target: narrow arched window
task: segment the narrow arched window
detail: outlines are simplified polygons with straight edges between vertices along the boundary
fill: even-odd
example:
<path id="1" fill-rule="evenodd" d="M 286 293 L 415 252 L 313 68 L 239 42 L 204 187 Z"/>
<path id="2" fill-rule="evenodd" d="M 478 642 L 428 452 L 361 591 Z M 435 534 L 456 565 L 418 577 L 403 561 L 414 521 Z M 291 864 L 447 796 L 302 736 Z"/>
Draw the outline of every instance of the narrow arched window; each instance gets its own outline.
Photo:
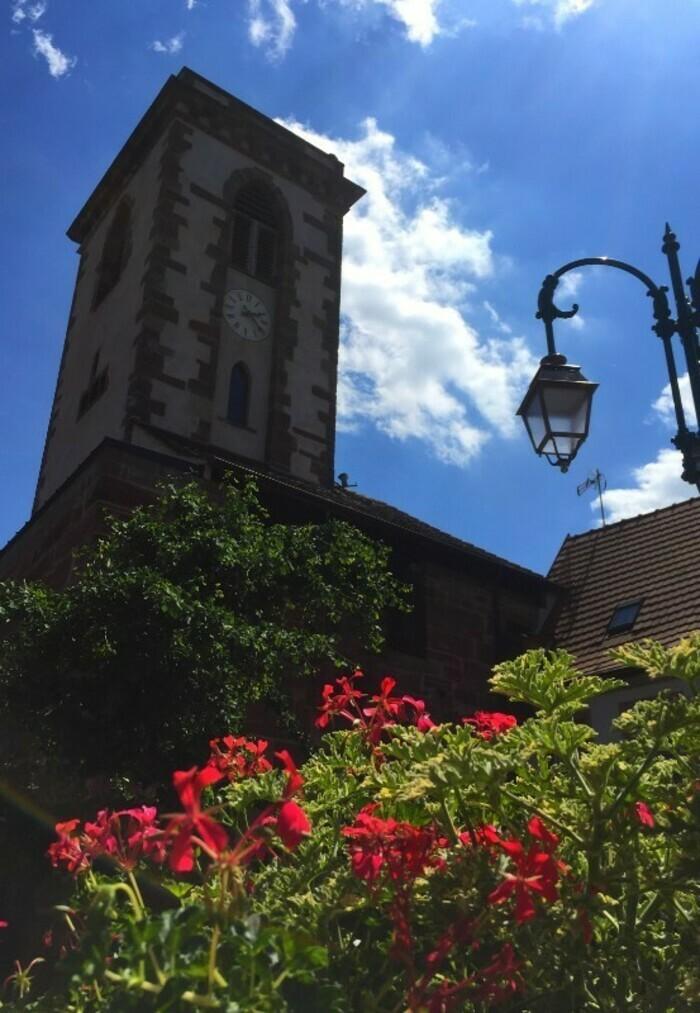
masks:
<path id="1" fill-rule="evenodd" d="M 249 371 L 243 363 L 239 362 L 232 369 L 230 378 L 227 415 L 227 420 L 232 424 L 243 427 L 247 426 L 248 422 L 251 383 Z"/>
<path id="2" fill-rule="evenodd" d="M 269 284 L 274 282 L 278 265 L 279 225 L 272 192 L 265 184 L 254 182 L 243 187 L 239 190 L 234 203 L 233 230 L 231 253 L 231 261 L 233 266 Z"/>
<path id="3" fill-rule="evenodd" d="M 125 200 L 118 206 L 108 230 L 98 268 L 98 275 L 93 303 L 93 307 L 97 306 L 116 285 L 122 273 L 128 257 L 131 220 L 131 211 L 129 202 Z"/>

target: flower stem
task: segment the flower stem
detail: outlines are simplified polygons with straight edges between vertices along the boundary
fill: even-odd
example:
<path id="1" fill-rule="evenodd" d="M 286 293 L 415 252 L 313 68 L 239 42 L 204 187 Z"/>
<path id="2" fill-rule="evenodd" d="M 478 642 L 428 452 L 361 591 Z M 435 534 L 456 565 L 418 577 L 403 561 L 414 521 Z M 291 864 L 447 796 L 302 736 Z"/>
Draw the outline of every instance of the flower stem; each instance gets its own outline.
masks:
<path id="1" fill-rule="evenodd" d="M 544 813 L 537 807 L 518 796 L 513 794 L 504 787 L 501 787 L 501 793 L 513 801 L 522 806 L 548 823 L 555 827 L 575 840 L 579 845 L 583 846 L 585 841 L 575 832 L 550 814 Z"/>
<path id="2" fill-rule="evenodd" d="M 140 908 L 141 914 L 145 916 L 146 910 L 144 901 L 136 879 L 132 870 L 128 870 L 127 876 L 137 902 Z"/>
<path id="3" fill-rule="evenodd" d="M 216 961 L 218 946 L 220 935 L 220 928 L 218 924 L 214 926 L 210 945 L 208 967 L 208 993 L 211 997 L 213 991 L 215 978 L 217 970 Z"/>

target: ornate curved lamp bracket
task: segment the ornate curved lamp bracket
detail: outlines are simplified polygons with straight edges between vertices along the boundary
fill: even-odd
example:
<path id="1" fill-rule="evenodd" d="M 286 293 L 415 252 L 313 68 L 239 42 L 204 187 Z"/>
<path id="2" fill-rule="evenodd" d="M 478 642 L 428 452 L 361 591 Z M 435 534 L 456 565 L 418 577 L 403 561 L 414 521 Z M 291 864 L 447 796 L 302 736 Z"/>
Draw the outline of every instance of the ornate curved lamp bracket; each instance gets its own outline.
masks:
<path id="1" fill-rule="evenodd" d="M 555 319 L 569 319 L 576 315 L 580 307 L 575 302 L 570 310 L 563 310 L 556 306 L 553 300 L 559 279 L 558 274 L 550 274 L 545 278 L 538 296 L 538 310 L 535 317 L 542 320 L 545 326 L 549 358 L 557 355 L 553 330 L 553 323 Z"/>
<path id="2" fill-rule="evenodd" d="M 553 325 L 555 320 L 574 317 L 580 308 L 575 302 L 570 310 L 562 310 L 554 303 L 554 296 L 559 280 L 564 274 L 585 266 L 598 266 L 611 267 L 629 274 L 641 281 L 652 301 L 654 322 L 652 329 L 662 341 L 669 376 L 670 388 L 678 429 L 673 442 L 683 454 L 684 469 L 682 478 L 700 487 L 700 342 L 697 331 L 700 326 L 700 260 L 692 278 L 686 279 L 691 299 L 685 294 L 678 255 L 679 245 L 675 235 L 667 223 L 664 235 L 662 250 L 668 261 L 677 315 L 676 319 L 672 318 L 668 295 L 669 286 L 659 286 L 646 274 L 628 263 L 605 257 L 582 258 L 566 264 L 545 278 L 539 293 L 536 317 L 542 320 L 545 326 L 548 354 L 541 362 L 541 368 L 566 366 L 566 357 L 557 353 L 554 337 Z M 691 432 L 687 426 L 673 349 L 672 338 L 677 333 L 684 350 L 697 427 L 697 432 Z"/>
<path id="3" fill-rule="evenodd" d="M 687 283 L 691 294 L 692 306 L 694 311 L 693 318 L 693 322 L 696 327 L 700 326 L 700 259 L 696 267 L 695 275 L 687 279 Z"/>
<path id="4" fill-rule="evenodd" d="M 554 304 L 553 299 L 554 292 L 558 284 L 558 277 L 555 275 L 548 275 L 544 281 L 538 297 L 538 311 L 536 314 L 536 319 L 541 319 L 545 322 L 560 318 L 571 318 L 578 312 L 579 308 L 578 304 L 574 303 L 571 310 L 562 310 Z"/>
<path id="5" fill-rule="evenodd" d="M 656 321 L 652 328 L 657 335 L 662 339 L 670 339 L 677 329 L 676 322 L 672 319 L 667 294 L 668 290 L 668 286 L 660 286 L 654 291 L 648 291 L 647 295 L 651 297 L 653 301 L 653 314 Z"/>
<path id="6" fill-rule="evenodd" d="M 671 317 L 667 296 L 668 288 L 664 286 L 659 286 L 646 274 L 633 266 L 624 262 L 606 257 L 593 257 L 580 259 L 566 264 L 545 278 L 538 297 L 538 310 L 535 317 L 543 320 L 545 326 L 549 356 L 557 355 L 554 339 L 553 328 L 553 320 L 572 318 L 580 308 L 575 302 L 570 310 L 562 310 L 554 304 L 553 299 L 559 280 L 564 274 L 585 266 L 602 266 L 616 268 L 637 278 L 645 285 L 648 295 L 653 299 L 655 323 L 654 329 L 661 338 L 671 337 L 677 327 Z M 700 275 L 696 276 L 700 287 Z"/>

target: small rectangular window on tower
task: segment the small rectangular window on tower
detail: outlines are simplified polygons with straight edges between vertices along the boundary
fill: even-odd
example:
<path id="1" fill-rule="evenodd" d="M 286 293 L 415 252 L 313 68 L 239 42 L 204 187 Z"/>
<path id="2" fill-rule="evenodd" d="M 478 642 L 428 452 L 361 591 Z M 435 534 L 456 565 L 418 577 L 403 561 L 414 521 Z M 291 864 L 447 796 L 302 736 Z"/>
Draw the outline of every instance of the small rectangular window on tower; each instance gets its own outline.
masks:
<path id="1" fill-rule="evenodd" d="M 641 608 L 642 599 L 625 603 L 616 607 L 607 625 L 606 633 L 610 636 L 629 631 L 633 628 Z"/>
<path id="2" fill-rule="evenodd" d="M 98 373 L 92 372 L 90 380 L 87 387 L 80 397 L 77 414 L 78 421 L 95 403 L 103 395 L 107 389 L 109 381 L 108 367 L 106 366 Z M 95 367 L 99 359 L 97 355 L 93 364 Z"/>

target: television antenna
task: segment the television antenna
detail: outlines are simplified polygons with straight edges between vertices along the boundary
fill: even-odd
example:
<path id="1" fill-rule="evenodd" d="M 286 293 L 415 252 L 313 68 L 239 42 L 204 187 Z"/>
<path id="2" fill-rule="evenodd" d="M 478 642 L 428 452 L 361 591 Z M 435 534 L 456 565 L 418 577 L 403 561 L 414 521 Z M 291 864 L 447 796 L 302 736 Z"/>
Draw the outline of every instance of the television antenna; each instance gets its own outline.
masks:
<path id="1" fill-rule="evenodd" d="M 607 487 L 607 482 L 604 476 L 597 468 L 594 473 L 590 476 L 582 483 L 577 486 L 577 495 L 580 496 L 590 488 L 595 487 L 599 498 L 602 526 L 606 526 L 606 521 L 604 508 L 603 493 Z"/>

